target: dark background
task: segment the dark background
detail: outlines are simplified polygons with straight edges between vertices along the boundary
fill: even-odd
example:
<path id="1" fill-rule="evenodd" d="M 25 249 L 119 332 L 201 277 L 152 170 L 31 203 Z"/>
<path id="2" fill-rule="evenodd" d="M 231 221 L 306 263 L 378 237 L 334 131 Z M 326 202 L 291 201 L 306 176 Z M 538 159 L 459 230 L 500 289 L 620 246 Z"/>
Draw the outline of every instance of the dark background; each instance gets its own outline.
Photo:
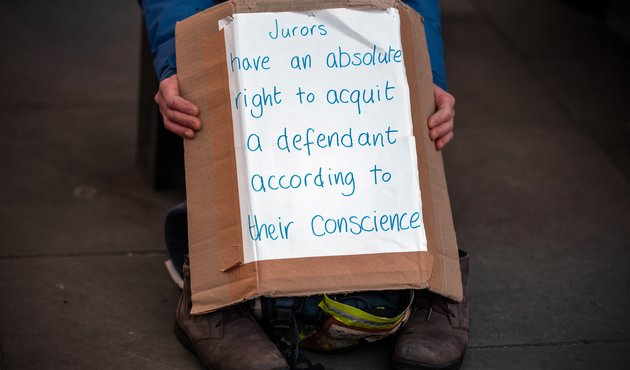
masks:
<path id="1" fill-rule="evenodd" d="M 463 369 L 629 369 L 630 365 L 630 11 L 626 1 L 552 0 L 450 0 L 442 2 L 448 79 L 457 101 L 456 140 L 443 152 L 459 245 L 471 253 L 471 337 Z M 164 213 L 182 199 L 180 141 L 159 130 L 150 86 L 144 95 L 139 87 L 151 85 L 151 71 L 141 69 L 141 14 L 135 1 L 104 1 L 16 1 L 3 5 L 0 17 L 2 40 L 0 64 L 0 326 L 0 367 L 10 369 L 71 368 L 200 368 L 193 355 L 180 346 L 171 331 L 178 291 L 166 273 L 162 228 Z M 388 369 L 391 341 L 341 354 L 311 356 L 331 369 Z"/>

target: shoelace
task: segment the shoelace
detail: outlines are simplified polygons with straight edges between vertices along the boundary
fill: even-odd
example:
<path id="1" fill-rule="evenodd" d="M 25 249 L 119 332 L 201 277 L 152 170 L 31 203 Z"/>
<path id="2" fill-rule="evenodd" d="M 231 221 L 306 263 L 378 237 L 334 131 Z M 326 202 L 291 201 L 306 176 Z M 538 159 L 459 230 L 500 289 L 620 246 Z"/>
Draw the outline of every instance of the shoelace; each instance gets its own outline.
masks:
<path id="1" fill-rule="evenodd" d="M 433 293 L 424 293 L 420 299 L 419 306 L 419 310 L 423 309 L 427 309 L 427 315 L 426 320 L 429 321 L 433 312 L 436 312 L 445 315 L 451 326 L 453 325 L 451 318 L 455 318 L 454 312 L 448 307 L 448 303 L 447 299 L 443 297 Z"/>

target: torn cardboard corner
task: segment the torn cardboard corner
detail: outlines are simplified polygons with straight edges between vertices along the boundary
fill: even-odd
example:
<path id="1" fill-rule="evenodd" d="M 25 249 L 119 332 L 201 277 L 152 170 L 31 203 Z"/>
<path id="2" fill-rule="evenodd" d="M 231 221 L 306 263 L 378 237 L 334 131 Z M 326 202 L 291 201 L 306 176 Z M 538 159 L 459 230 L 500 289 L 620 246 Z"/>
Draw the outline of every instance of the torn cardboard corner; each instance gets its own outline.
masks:
<path id="1" fill-rule="evenodd" d="M 434 109 L 432 78 L 421 16 L 399 1 L 387 0 L 263 1 L 233 0 L 218 5 L 178 23 L 176 29 L 178 75 L 181 96 L 199 105 L 203 128 L 192 141 L 185 141 L 185 151 L 193 314 L 204 313 L 260 296 L 294 296 L 367 290 L 404 289 L 428 289 L 456 300 L 462 300 L 462 291 L 457 246 L 441 156 L 429 139 L 426 121 Z M 234 95 L 235 84 L 233 55 L 229 64 L 226 48 L 236 47 L 229 42 L 238 42 L 239 32 L 230 38 L 219 27 L 219 21 L 247 13 L 306 12 L 317 19 L 320 10 L 340 8 L 385 11 L 392 7 L 400 29 L 398 38 L 404 61 L 401 84 L 396 84 L 400 99 L 389 99 L 387 88 L 380 106 L 333 107 L 339 110 L 355 108 L 357 119 L 378 121 L 377 117 L 387 117 L 388 100 L 409 102 L 405 113 L 413 124 L 410 135 L 390 142 L 411 144 L 414 152 L 411 185 L 419 183 L 418 199 L 396 197 L 397 191 L 384 191 L 393 203 L 413 203 L 408 206 L 420 208 L 419 212 L 392 216 L 384 211 L 377 215 L 397 221 L 407 220 L 407 225 L 397 230 L 401 236 L 414 232 L 411 239 L 376 232 L 377 216 L 373 218 L 370 239 L 359 239 L 358 235 L 320 236 L 311 219 L 311 240 L 299 233 L 289 239 L 287 222 L 277 224 L 284 232 L 264 228 L 269 241 L 262 240 L 261 235 L 250 233 L 256 210 L 275 208 L 288 212 L 294 210 L 297 203 L 316 212 L 317 201 L 331 196 L 320 189 L 294 189 L 284 193 L 255 189 L 247 166 L 257 166 L 256 150 L 244 143 L 242 132 L 252 117 L 244 117 L 243 103 L 235 108 Z M 393 157 L 393 148 L 360 152 L 363 148 L 336 154 L 334 164 L 325 154 L 292 161 L 302 155 L 295 149 L 290 160 L 284 152 L 275 159 L 260 161 L 275 169 L 302 168 L 320 159 L 328 166 L 354 164 L 347 159 L 355 152 L 366 153 L 356 158 L 373 155 L 385 162 Z M 317 119 L 324 116 L 323 111 L 293 110 L 292 115 L 282 114 L 279 98 L 276 105 L 265 111 L 265 122 L 289 121 L 297 116 L 316 122 L 312 126 L 324 131 L 330 120 Z M 360 210 L 371 194 L 354 195 L 354 185 L 365 187 L 367 182 L 351 177 L 354 199 L 342 191 L 336 210 L 343 211 L 343 203 Z M 344 28 L 344 12 L 331 11 L 331 20 L 356 41 L 369 45 L 369 35 L 353 34 L 352 28 Z M 284 245 L 285 254 L 268 252 L 271 245 Z M 256 60 L 256 68 L 271 69 L 260 55 Z M 306 35 L 313 35 L 318 28 L 314 25 L 304 28 Z M 248 112 L 256 121 L 264 114 L 261 110 Z M 312 192 L 312 196 L 293 198 L 299 191 Z M 329 240 L 335 247 L 325 253 L 326 245 L 320 240 Z M 272 129 L 256 131 L 264 139 Z M 421 215 L 422 226 L 414 224 L 419 218 L 408 215 Z M 329 79 L 334 82 L 344 80 L 342 76 Z M 363 79 L 348 78 L 353 84 Z M 420 240 L 413 247 L 408 240 Z M 276 206 L 267 208 L 265 201 Z M 364 230 L 362 218 L 359 233 Z M 262 167 L 261 173 L 271 169 Z"/>

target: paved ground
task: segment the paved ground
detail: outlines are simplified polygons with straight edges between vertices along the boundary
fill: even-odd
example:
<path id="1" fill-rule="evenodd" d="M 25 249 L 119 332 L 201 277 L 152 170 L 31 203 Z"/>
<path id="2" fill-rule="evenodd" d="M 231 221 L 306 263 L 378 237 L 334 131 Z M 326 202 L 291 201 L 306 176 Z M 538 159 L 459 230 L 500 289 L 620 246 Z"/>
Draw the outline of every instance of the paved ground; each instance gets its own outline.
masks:
<path id="1" fill-rule="evenodd" d="M 601 19 L 573 10 L 560 1 L 443 0 L 448 71 L 451 89 L 457 98 L 457 138 L 444 154 L 459 243 L 472 254 L 472 329 L 465 369 L 622 369 L 630 367 L 630 172 L 630 44 L 606 29 Z M 194 357 L 176 342 L 170 327 L 178 292 L 165 273 L 161 228 L 163 213 L 180 198 L 175 194 L 152 192 L 137 174 L 134 165 L 140 15 L 134 1 L 87 2 L 67 0 L 62 2 L 13 2 L 4 5 L 0 18 L 4 52 L 0 62 L 0 121 L 5 132 L 0 137 L 0 368 L 14 369 L 67 368 L 123 368 L 127 369 L 200 368 Z M 387 369 L 391 342 L 342 354 L 313 356 L 331 369 Z"/>

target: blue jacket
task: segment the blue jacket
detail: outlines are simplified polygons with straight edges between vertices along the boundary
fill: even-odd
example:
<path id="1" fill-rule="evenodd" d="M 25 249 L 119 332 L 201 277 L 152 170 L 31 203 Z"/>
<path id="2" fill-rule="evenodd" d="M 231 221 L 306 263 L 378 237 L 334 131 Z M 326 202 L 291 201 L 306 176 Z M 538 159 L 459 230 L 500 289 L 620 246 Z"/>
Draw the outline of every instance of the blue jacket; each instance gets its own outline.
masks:
<path id="1" fill-rule="evenodd" d="M 208 8 L 220 2 L 216 0 L 138 0 L 143 10 L 154 61 L 155 70 L 160 81 L 176 73 L 176 65 L 174 31 L 176 22 L 184 19 L 198 12 Z M 433 76 L 433 82 L 444 89 L 447 87 L 441 30 L 441 25 L 439 0 L 402 0 L 423 16 L 425 21 L 425 30 Z"/>

